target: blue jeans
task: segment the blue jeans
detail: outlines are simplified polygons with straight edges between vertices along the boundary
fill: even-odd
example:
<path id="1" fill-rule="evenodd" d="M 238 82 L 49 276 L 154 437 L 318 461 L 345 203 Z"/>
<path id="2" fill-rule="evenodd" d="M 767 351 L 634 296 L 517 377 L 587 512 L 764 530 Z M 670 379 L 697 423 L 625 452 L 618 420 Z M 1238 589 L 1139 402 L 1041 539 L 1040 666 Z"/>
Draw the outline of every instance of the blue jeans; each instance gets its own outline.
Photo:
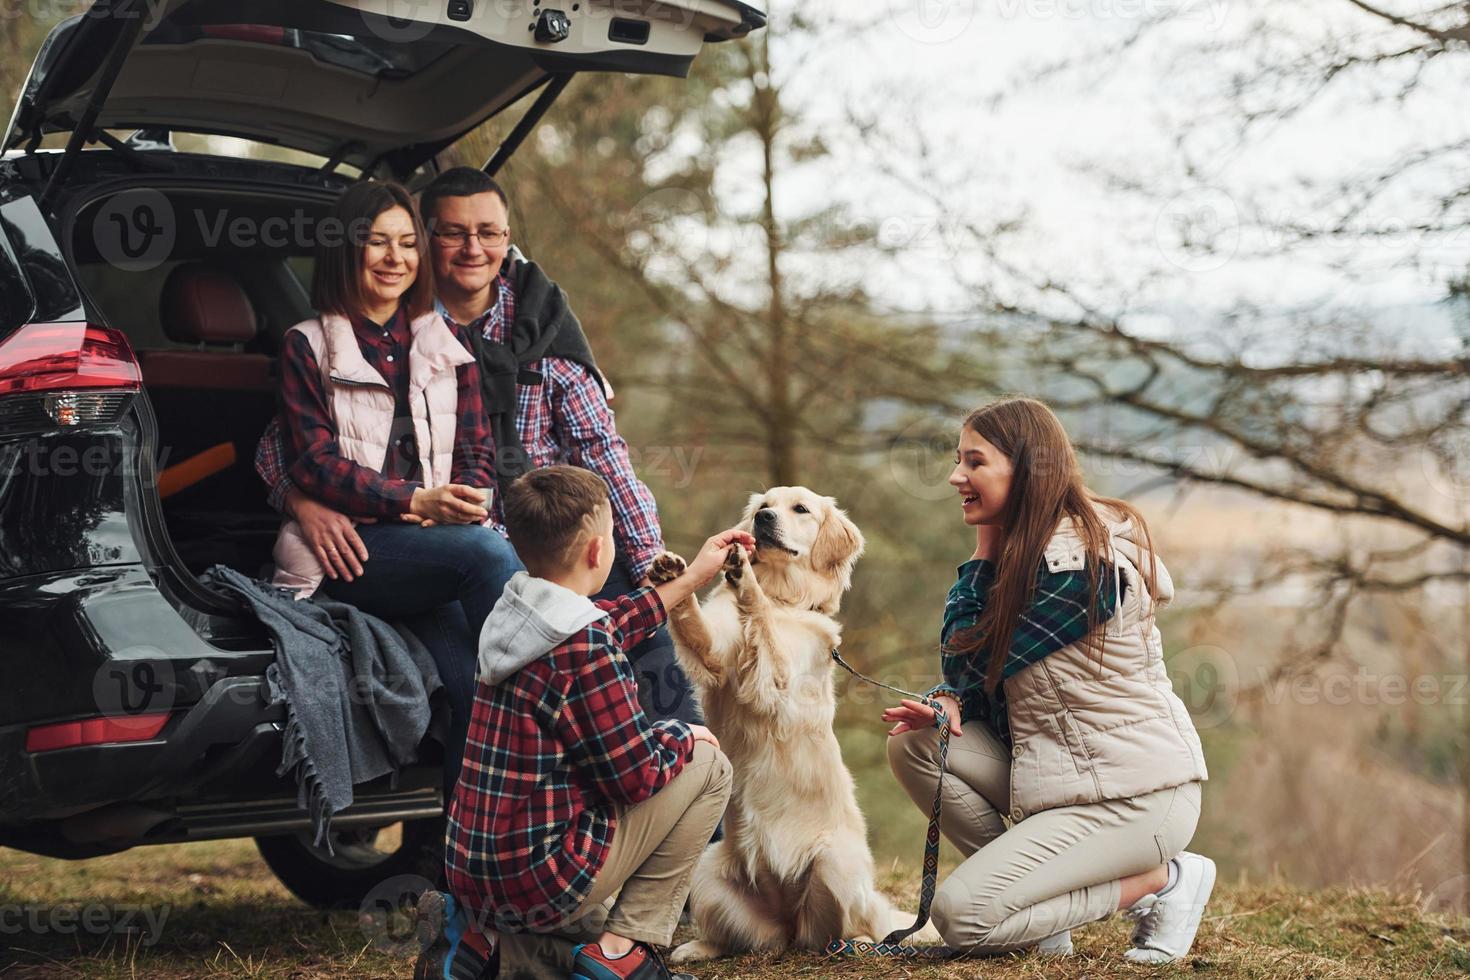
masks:
<path id="1" fill-rule="evenodd" d="M 331 598 L 352 604 L 367 613 L 389 620 L 401 620 L 423 641 L 440 672 L 452 720 L 444 761 L 445 791 L 451 793 L 461 764 L 475 688 L 479 631 L 511 576 L 524 568 L 509 543 L 495 531 L 479 525 L 440 525 L 424 528 L 403 524 L 361 524 L 356 528 L 370 555 L 362 575 L 351 581 L 325 579 L 321 590 Z"/>
<path id="2" fill-rule="evenodd" d="M 673 642 L 667 627 L 663 626 L 648 639 L 628 652 L 636 678 L 640 706 L 648 720 L 678 719 L 693 724 L 704 724 L 689 680 L 675 659 Z M 620 557 L 613 565 L 607 583 L 594 598 L 611 599 L 629 593 L 636 587 Z"/>

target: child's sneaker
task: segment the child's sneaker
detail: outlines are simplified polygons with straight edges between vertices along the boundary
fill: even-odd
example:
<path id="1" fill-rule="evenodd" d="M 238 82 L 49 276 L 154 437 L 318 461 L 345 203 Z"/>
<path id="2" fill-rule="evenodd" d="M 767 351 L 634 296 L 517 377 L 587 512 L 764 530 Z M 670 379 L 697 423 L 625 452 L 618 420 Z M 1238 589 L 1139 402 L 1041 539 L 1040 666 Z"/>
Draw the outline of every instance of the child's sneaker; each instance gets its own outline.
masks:
<path id="1" fill-rule="evenodd" d="M 1211 859 L 1185 851 L 1175 857 L 1176 881 L 1162 892 L 1142 897 L 1125 912 L 1136 921 L 1132 941 L 1133 947 L 1124 954 L 1129 962 L 1156 964 L 1182 959 L 1190 950 L 1216 878 L 1216 867 Z"/>
<path id="2" fill-rule="evenodd" d="M 470 928 L 468 918 L 450 894 L 432 890 L 421 895 L 416 910 L 416 930 L 421 952 L 415 967 L 414 980 L 494 980 L 498 975 L 498 950 L 488 944 L 478 932 Z"/>
<path id="3" fill-rule="evenodd" d="M 692 975 L 685 973 L 671 973 L 659 952 L 651 946 L 642 942 L 635 942 L 631 950 L 625 955 L 615 958 L 609 957 L 596 942 L 577 946 L 573 952 L 572 980 L 696 980 Z"/>

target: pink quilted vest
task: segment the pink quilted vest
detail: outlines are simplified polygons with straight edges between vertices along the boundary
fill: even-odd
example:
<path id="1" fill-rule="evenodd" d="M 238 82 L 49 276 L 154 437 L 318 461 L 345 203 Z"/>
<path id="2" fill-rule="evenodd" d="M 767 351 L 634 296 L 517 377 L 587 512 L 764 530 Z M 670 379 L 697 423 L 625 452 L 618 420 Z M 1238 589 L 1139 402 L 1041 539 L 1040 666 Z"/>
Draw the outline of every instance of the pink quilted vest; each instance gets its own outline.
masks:
<path id="1" fill-rule="evenodd" d="M 350 320 L 335 313 L 292 326 L 291 332 L 304 332 L 323 374 L 339 445 L 343 456 L 361 465 L 378 468 L 386 456 L 394 415 L 394 395 L 381 374 L 365 362 Z M 412 320 L 409 360 L 409 399 L 425 488 L 450 482 L 458 408 L 457 367 L 475 360 L 435 311 Z M 281 527 L 273 552 L 276 568 L 273 585 L 297 590 L 297 598 L 309 597 L 319 588 L 325 573 L 296 521 L 288 519 Z"/>

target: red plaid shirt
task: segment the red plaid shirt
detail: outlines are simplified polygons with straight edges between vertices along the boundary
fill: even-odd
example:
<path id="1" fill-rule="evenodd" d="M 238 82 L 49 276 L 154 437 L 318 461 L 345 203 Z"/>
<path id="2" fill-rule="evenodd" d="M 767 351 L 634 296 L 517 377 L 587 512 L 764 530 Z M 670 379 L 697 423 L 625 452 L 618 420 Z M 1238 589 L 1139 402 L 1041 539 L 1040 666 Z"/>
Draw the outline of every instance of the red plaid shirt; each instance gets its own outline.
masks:
<path id="1" fill-rule="evenodd" d="M 656 591 L 646 587 L 614 601 L 596 603 L 609 613 L 500 684 L 478 683 L 460 779 L 449 812 L 445 870 L 450 891 L 486 922 L 511 931 L 545 931 L 561 924 L 582 904 L 603 866 L 616 828 L 616 808 L 647 800 L 676 776 L 693 753 L 690 727 L 679 721 L 648 722 L 639 707 L 634 676 L 625 653 L 664 623 L 666 615 Z"/>
<path id="2" fill-rule="evenodd" d="M 413 491 L 422 485 L 410 420 L 395 421 L 386 458 L 377 467 L 362 465 L 342 455 L 320 367 L 305 334 L 299 331 L 287 335 L 281 359 L 280 418 L 290 442 L 289 480 L 307 494 L 348 515 L 359 517 L 395 517 L 408 511 Z M 472 362 L 457 368 L 457 422 L 451 481 L 482 488 L 491 486 L 493 456 L 480 385 L 478 363 Z M 357 315 L 350 319 L 365 362 L 382 376 L 389 390 L 406 398 L 411 336 L 406 316 L 401 309 L 383 326 Z M 449 327 L 464 341 L 457 327 Z"/>

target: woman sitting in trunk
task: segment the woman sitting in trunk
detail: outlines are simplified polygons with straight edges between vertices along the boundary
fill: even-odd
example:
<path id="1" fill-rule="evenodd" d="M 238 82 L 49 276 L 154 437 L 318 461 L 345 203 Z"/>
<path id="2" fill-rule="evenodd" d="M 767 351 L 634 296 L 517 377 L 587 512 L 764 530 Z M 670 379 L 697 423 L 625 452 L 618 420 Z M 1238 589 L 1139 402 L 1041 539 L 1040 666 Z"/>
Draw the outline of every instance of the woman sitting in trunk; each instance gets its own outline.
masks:
<path id="1" fill-rule="evenodd" d="M 317 591 L 383 618 L 422 617 L 411 621 L 436 662 L 449 697 L 453 730 L 445 766 L 449 788 L 458 769 L 474 688 L 478 632 L 505 583 L 520 566 L 508 541 L 484 525 L 493 471 L 491 444 L 476 359 L 436 311 L 425 229 L 406 190 L 393 182 L 362 182 L 345 191 L 320 227 L 311 299 L 319 317 L 295 325 L 285 336 L 281 358 L 281 415 L 287 435 L 291 479 L 298 490 L 354 518 L 372 559 L 358 576 L 338 576 L 330 541 L 307 541 L 294 521 L 284 523 L 275 545 L 276 583 L 308 597 Z"/>

